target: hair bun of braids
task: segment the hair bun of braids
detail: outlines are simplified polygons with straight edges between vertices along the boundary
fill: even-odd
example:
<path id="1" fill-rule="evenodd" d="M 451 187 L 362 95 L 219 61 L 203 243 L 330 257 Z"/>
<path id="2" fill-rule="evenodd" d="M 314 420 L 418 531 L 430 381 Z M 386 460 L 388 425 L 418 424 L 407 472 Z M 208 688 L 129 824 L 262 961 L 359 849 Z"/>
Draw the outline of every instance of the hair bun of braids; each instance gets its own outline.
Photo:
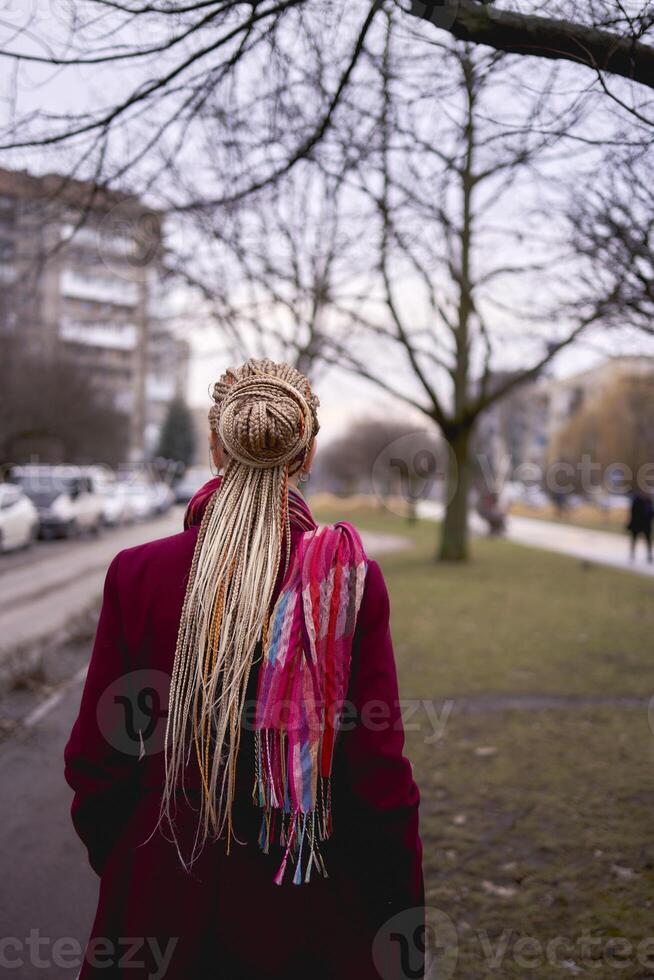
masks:
<path id="1" fill-rule="evenodd" d="M 263 373 L 239 379 L 229 386 L 221 402 L 217 428 L 225 449 L 233 459 L 247 466 L 264 469 L 287 464 L 293 469 L 301 466 L 315 432 L 312 409 L 302 393 L 291 383 L 280 377 Z M 297 461 L 297 467 L 292 466 Z"/>

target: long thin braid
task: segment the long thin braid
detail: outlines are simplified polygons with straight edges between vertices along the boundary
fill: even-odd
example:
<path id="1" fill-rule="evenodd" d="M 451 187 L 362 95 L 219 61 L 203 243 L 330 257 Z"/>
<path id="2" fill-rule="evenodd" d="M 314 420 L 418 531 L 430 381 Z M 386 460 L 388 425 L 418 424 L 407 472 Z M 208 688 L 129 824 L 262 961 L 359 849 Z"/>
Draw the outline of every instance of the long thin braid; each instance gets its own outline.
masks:
<path id="1" fill-rule="evenodd" d="M 191 566 L 178 633 L 172 676 L 165 744 L 165 783 L 158 823 L 170 830 L 182 862 L 190 867 L 208 838 L 226 835 L 228 852 L 233 834 L 232 813 L 243 707 L 256 647 L 266 630 L 270 603 L 282 559 L 282 542 L 286 540 L 285 566 L 290 557 L 290 525 L 288 501 L 288 478 L 304 464 L 318 428 L 316 409 L 318 403 L 306 378 L 288 364 L 251 360 L 236 370 L 229 369 L 213 388 L 214 405 L 209 414 L 211 427 L 220 437 L 228 458 L 220 488 L 208 504 L 201 524 Z M 195 838 L 188 858 L 183 855 L 175 833 L 176 793 L 184 787 L 184 771 L 190 764 L 199 766 L 202 797 Z"/>

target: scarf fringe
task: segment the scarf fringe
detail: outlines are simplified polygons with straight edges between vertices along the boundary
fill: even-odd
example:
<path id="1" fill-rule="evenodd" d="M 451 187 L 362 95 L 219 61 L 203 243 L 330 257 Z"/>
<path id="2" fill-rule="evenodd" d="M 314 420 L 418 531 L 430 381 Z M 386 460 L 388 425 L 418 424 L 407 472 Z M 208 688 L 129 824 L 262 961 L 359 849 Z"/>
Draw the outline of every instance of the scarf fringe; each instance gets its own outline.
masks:
<path id="1" fill-rule="evenodd" d="M 286 732 L 273 729 L 255 731 L 255 780 L 253 790 L 253 800 L 263 811 L 258 843 L 263 853 L 269 854 L 272 843 L 284 848 L 283 859 L 273 881 L 278 885 L 282 884 L 288 864 L 295 867 L 292 880 L 294 884 L 309 883 L 313 866 L 323 878 L 328 876 L 320 848 L 320 842 L 327 840 L 332 833 L 331 800 L 331 778 L 318 775 L 316 782 L 316 797 L 311 807 L 305 811 L 298 807 L 294 808 L 289 795 L 286 758 L 288 741 Z"/>

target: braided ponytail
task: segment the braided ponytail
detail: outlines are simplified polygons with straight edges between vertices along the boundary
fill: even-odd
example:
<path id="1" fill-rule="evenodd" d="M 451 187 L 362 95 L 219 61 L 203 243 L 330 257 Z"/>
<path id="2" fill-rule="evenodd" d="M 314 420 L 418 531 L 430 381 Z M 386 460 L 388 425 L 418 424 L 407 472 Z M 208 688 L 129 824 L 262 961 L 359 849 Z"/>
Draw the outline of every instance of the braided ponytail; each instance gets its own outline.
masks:
<path id="1" fill-rule="evenodd" d="M 171 684 L 165 746 L 165 783 L 159 822 L 168 825 L 184 862 L 174 830 L 176 792 L 183 784 L 184 771 L 193 755 L 201 773 L 202 795 L 197 831 L 188 863 L 192 865 L 208 837 L 221 837 L 226 830 L 228 852 L 233 834 L 232 817 L 241 716 L 256 646 L 266 628 L 270 603 L 281 562 L 282 541 L 286 540 L 286 565 L 290 554 L 288 478 L 303 466 L 319 427 L 316 412 L 317 402 L 304 375 L 288 365 L 253 358 L 236 370 L 229 369 L 215 385 L 209 419 L 212 430 L 219 434 L 228 457 L 221 485 L 205 510 L 194 553 L 178 633 Z"/>

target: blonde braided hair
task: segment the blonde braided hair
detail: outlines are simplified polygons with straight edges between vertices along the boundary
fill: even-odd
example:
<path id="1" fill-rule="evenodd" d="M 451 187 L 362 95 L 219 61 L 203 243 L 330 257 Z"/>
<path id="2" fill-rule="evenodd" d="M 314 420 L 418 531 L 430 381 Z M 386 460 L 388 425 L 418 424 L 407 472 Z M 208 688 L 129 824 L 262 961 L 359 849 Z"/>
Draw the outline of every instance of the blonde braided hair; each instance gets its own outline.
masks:
<path id="1" fill-rule="evenodd" d="M 232 817 L 241 716 L 256 646 L 265 633 L 272 594 L 281 562 L 282 541 L 286 538 L 286 564 L 291 553 L 287 479 L 304 465 L 319 427 L 316 411 L 319 402 L 303 374 L 287 364 L 251 359 L 237 369 L 228 369 L 214 386 L 209 419 L 211 429 L 219 435 L 228 456 L 221 485 L 205 510 L 196 544 L 181 615 L 171 683 L 165 746 L 165 784 L 159 820 L 170 828 L 182 862 L 186 864 L 175 835 L 176 791 L 183 786 L 184 770 L 195 755 L 202 779 L 202 800 L 189 865 L 195 860 L 208 837 L 221 837 L 226 828 L 228 853 L 233 834 Z"/>

